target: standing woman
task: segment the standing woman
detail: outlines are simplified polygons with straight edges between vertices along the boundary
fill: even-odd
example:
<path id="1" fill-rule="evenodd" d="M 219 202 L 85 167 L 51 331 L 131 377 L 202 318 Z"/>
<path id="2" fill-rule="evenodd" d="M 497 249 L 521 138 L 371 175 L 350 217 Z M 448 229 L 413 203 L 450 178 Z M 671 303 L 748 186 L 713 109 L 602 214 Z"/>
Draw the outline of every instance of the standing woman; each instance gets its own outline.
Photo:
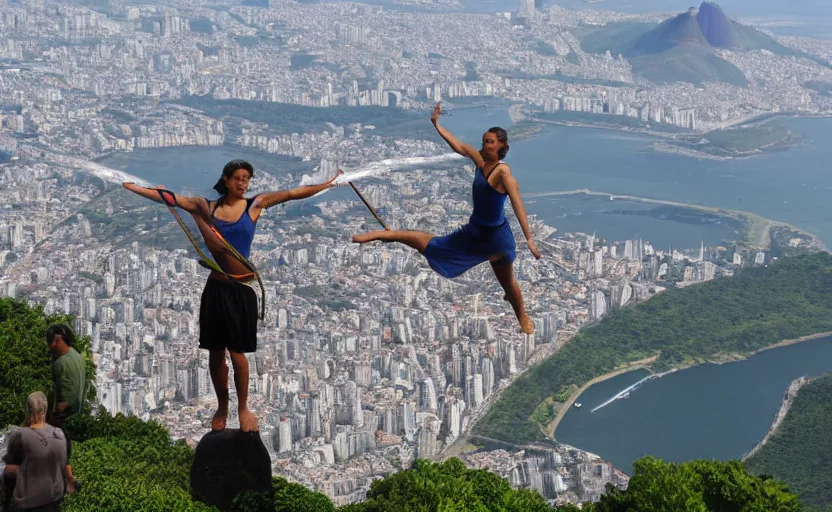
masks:
<path id="1" fill-rule="evenodd" d="M 241 431 L 258 431 L 257 420 L 247 407 L 249 376 L 248 361 L 245 354 L 256 352 L 258 311 L 256 294 L 252 288 L 212 269 L 202 294 L 200 309 L 200 347 L 209 351 L 209 368 L 219 407 L 212 420 L 212 430 L 225 430 L 229 406 L 228 369 L 226 362 L 226 350 L 230 355 L 234 369 L 235 385 L 238 397 L 238 412 Z M 244 258 L 249 257 L 257 222 L 263 210 L 288 201 L 307 198 L 335 185 L 336 176 L 322 184 L 262 194 L 249 198 L 244 197 L 255 170 L 251 164 L 242 160 L 234 160 L 225 165 L 221 176 L 213 188 L 221 195 L 216 201 L 200 197 L 185 197 L 166 192 L 167 202 L 192 214 L 215 261 L 226 274 L 254 280 L 254 275 L 222 242 L 213 232 L 212 227 Z M 123 184 L 126 189 L 153 201 L 164 202 L 159 191 L 127 182 Z"/>
<path id="2" fill-rule="evenodd" d="M 523 333 L 534 333 L 534 324 L 525 311 L 522 294 L 513 272 L 513 262 L 516 256 L 516 247 L 513 234 L 504 213 L 506 198 L 510 200 L 525 237 L 529 249 L 538 260 L 541 255 L 531 235 L 517 180 L 512 176 L 510 167 L 502 160 L 509 150 L 507 134 L 504 129 L 497 127 L 490 128 L 482 137 L 482 149 L 478 151 L 472 146 L 461 142 L 438 122 L 442 105 L 436 104 L 431 120 L 440 135 L 456 153 L 470 158 L 477 167 L 472 188 L 473 200 L 473 212 L 467 224 L 449 235 L 439 236 L 426 232 L 381 230 L 353 236 L 353 241 L 361 244 L 377 240 L 402 243 L 417 250 L 424 255 L 433 269 L 445 278 L 455 278 L 477 265 L 488 260 L 498 280 L 505 292 L 505 298 L 512 306 Z"/>
<path id="3" fill-rule="evenodd" d="M 73 488 L 67 486 L 65 480 L 68 465 L 67 442 L 62 430 L 46 423 L 48 403 L 45 393 L 37 391 L 30 394 L 26 400 L 24 428 L 14 431 L 9 437 L 8 450 L 4 459 L 6 466 L 4 476 L 13 477 L 15 482 L 10 504 L 7 510 L 11 512 L 58 512 L 65 491 L 73 492 Z"/>

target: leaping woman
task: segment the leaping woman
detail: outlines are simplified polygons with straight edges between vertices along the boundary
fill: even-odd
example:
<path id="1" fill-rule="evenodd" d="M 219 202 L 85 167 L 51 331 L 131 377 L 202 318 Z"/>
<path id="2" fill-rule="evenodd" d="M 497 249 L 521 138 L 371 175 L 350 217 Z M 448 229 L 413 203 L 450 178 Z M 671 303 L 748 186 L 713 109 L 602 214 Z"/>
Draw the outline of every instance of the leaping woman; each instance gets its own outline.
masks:
<path id="1" fill-rule="evenodd" d="M 379 230 L 353 236 L 352 241 L 361 244 L 377 240 L 402 243 L 422 253 L 432 268 L 445 278 L 455 278 L 477 265 L 488 261 L 505 293 L 505 298 L 512 305 L 523 333 L 534 333 L 534 323 L 526 313 L 522 295 L 513 271 L 513 262 L 516 256 L 516 246 L 512 231 L 504 213 L 505 200 L 509 198 L 525 237 L 528 248 L 538 260 L 541 256 L 530 231 L 517 180 L 512 176 L 510 167 L 503 160 L 509 149 L 507 133 L 503 128 L 493 127 L 483 134 L 481 151 L 460 141 L 438 122 L 442 104 L 436 104 L 431 120 L 439 134 L 455 152 L 472 160 L 476 166 L 472 189 L 473 201 L 473 210 L 468 223 L 449 235 L 437 236 L 428 232 Z"/>

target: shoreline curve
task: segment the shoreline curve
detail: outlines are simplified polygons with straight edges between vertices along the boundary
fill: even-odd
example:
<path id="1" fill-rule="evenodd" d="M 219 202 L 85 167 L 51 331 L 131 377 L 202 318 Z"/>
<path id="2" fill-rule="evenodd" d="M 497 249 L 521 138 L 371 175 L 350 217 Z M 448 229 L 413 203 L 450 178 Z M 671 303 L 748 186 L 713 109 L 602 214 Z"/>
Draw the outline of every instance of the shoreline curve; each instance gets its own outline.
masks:
<path id="1" fill-rule="evenodd" d="M 556 418 L 548 425 L 544 432 L 547 438 L 556 441 L 556 430 L 560 423 L 579 396 L 591 386 L 629 372 L 641 369 L 649 369 L 649 365 L 657 359 L 658 355 L 652 357 L 634 361 L 623 367 L 590 380 L 579 389 L 572 394 L 558 411 Z M 823 338 L 832 337 L 832 331 L 816 333 L 792 339 L 783 340 L 779 342 L 743 355 L 735 354 L 721 358 L 717 358 L 701 362 L 696 362 L 668 370 L 658 375 L 659 378 L 672 373 L 693 368 L 703 364 L 724 364 L 742 361 L 762 352 Z"/>

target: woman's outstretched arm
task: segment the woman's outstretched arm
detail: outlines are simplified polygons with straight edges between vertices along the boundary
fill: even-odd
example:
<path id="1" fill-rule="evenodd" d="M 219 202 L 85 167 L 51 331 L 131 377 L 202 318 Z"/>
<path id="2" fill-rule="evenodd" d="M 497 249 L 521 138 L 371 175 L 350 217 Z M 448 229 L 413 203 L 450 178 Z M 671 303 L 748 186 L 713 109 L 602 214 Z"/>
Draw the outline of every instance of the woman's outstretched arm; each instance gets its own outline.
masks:
<path id="1" fill-rule="evenodd" d="M 258 195 L 252 204 L 252 208 L 257 209 L 262 209 L 269 208 L 276 205 L 290 201 L 308 198 L 326 189 L 336 187 L 335 180 L 344 172 L 339 169 L 335 176 L 323 183 L 317 185 L 305 186 L 287 190 L 265 193 Z"/>
<path id="2" fill-rule="evenodd" d="M 479 151 L 471 145 L 460 141 L 448 130 L 439 124 L 438 120 L 441 112 L 441 103 L 437 103 L 432 115 L 431 120 L 440 136 L 444 139 L 454 152 L 471 159 L 477 167 L 482 168 L 484 164 L 483 159 Z"/>
<path id="3" fill-rule="evenodd" d="M 527 242 L 529 249 L 536 259 L 540 259 L 541 255 L 535 243 L 529 227 L 526 211 L 521 197 L 517 180 L 511 174 L 508 168 L 501 172 L 502 183 L 508 195 L 515 213 Z"/>
<path id="4" fill-rule="evenodd" d="M 201 197 L 190 197 L 171 193 L 164 194 L 169 203 L 193 214 L 208 219 L 210 218 L 210 213 L 207 201 Z M 149 188 L 140 186 L 130 182 L 124 182 L 123 187 L 128 190 L 153 201 L 161 203 L 164 202 L 160 196 L 158 190 L 167 190 L 163 187 Z"/>

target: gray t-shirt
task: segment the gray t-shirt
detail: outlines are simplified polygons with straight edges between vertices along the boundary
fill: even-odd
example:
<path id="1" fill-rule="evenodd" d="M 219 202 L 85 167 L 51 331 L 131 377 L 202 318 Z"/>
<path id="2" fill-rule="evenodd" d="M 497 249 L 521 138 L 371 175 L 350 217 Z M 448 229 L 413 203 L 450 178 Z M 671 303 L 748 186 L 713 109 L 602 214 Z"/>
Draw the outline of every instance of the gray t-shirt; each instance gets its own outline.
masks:
<path id="1" fill-rule="evenodd" d="M 7 464 L 15 464 L 20 466 L 17 476 L 12 501 L 13 506 L 25 509 L 38 507 L 54 503 L 62 498 L 65 490 L 64 469 L 67 463 L 67 442 L 61 429 L 47 425 L 38 429 L 22 428 L 10 434 L 7 453 L 4 459 Z"/>

